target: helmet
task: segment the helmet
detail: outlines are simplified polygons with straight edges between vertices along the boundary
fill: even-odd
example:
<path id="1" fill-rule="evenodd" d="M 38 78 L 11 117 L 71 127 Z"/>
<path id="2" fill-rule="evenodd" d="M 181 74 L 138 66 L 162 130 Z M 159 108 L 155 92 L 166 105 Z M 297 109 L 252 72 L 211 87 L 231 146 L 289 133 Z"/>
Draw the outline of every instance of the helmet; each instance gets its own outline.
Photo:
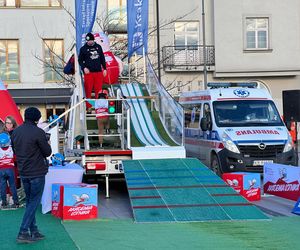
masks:
<path id="1" fill-rule="evenodd" d="M 55 153 L 55 154 L 51 156 L 52 166 L 63 165 L 64 165 L 65 158 L 62 154 L 58 153 Z"/>
<path id="2" fill-rule="evenodd" d="M 108 94 L 109 94 L 107 89 L 101 89 L 98 93 L 98 98 L 103 98 L 107 99 L 108 98 Z"/>
<path id="3" fill-rule="evenodd" d="M 1 133 L 0 134 L 0 147 L 3 148 L 8 147 L 11 143 L 10 137 L 7 133 L 3 132 Z"/>

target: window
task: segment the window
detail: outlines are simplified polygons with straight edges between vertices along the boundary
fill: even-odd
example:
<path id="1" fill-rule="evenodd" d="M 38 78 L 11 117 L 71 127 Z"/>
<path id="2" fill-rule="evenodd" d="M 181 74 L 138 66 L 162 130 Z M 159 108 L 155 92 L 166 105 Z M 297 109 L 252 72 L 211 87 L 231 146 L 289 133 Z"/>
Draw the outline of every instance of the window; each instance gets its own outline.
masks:
<path id="1" fill-rule="evenodd" d="M 175 28 L 174 45 L 177 46 L 197 46 L 199 43 L 199 23 L 197 22 L 175 22 Z"/>
<path id="2" fill-rule="evenodd" d="M 108 37 L 109 37 L 110 47 L 111 52 L 116 56 L 122 60 L 123 64 L 123 71 L 121 72 L 122 76 L 128 76 L 129 72 L 128 62 L 127 58 L 128 54 L 127 44 L 128 46 L 127 38 L 127 34 L 109 34 Z"/>
<path id="3" fill-rule="evenodd" d="M 66 111 L 66 106 L 63 104 L 56 104 L 54 105 L 46 105 L 46 116 L 48 121 L 51 116 L 53 119 L 54 115 L 58 116 L 62 114 Z M 64 116 L 62 119 L 64 120 Z"/>
<path id="4" fill-rule="evenodd" d="M 54 104 L 52 105 L 46 105 L 46 119 L 51 122 L 52 121 L 55 119 L 56 119 L 68 109 L 68 108 L 66 105 L 62 104 Z M 65 124 L 66 119 L 67 121 L 67 116 L 62 116 L 64 117 L 59 118 L 57 122 L 59 126 L 59 131 L 60 133 L 64 132 Z"/>
<path id="5" fill-rule="evenodd" d="M 7 81 L 12 81 L 19 82 L 19 41 L 17 40 L 0 40 L 0 79 Z"/>
<path id="6" fill-rule="evenodd" d="M 246 18 L 246 49 L 255 50 L 264 49 L 268 49 L 269 47 L 269 18 Z"/>
<path id="7" fill-rule="evenodd" d="M 211 112 L 210 105 L 207 103 L 205 103 L 203 107 L 203 118 L 205 118 L 207 123 L 207 127 L 209 131 L 210 130 L 212 129 L 212 121 Z"/>
<path id="8" fill-rule="evenodd" d="M 45 81 L 48 82 L 54 82 L 61 81 L 63 80 L 62 75 L 63 77 L 63 60 L 64 56 L 63 53 L 64 49 L 63 44 L 63 40 L 50 40 L 46 39 L 45 41 L 44 39 L 44 65 Z"/>
<path id="9" fill-rule="evenodd" d="M 61 0 L 0 0 L 0 7 L 18 7 L 16 8 L 25 7 L 61 7 Z"/>
<path id="10" fill-rule="evenodd" d="M 239 101 L 217 101 L 213 103 L 214 112 L 216 123 L 219 127 L 251 127 L 274 126 L 282 126 L 282 122 L 279 114 L 273 102 L 268 100 L 241 100 Z"/>
<path id="11" fill-rule="evenodd" d="M 180 91 L 181 93 L 182 81 L 177 81 L 177 90 L 178 94 Z"/>
<path id="12" fill-rule="evenodd" d="M 121 59 L 126 57 L 127 55 L 128 48 L 127 47 L 128 43 L 127 39 L 127 34 L 109 34 L 108 36 L 110 44 L 110 48 L 111 50 L 114 54 L 115 55 L 121 58 Z"/>
<path id="13" fill-rule="evenodd" d="M 112 31 L 126 31 L 127 29 L 127 1 L 125 0 L 109 0 L 107 1 L 108 11 L 108 21 L 109 19 L 108 27 L 109 25 L 108 29 Z"/>
<path id="14" fill-rule="evenodd" d="M 185 127 L 188 128 L 199 128 L 199 121 L 201 109 L 201 104 L 199 103 L 195 104 L 186 104 L 184 105 L 185 121 Z"/>
<path id="15" fill-rule="evenodd" d="M 0 7 L 15 7 L 16 5 L 16 0 L 0 0 Z"/>

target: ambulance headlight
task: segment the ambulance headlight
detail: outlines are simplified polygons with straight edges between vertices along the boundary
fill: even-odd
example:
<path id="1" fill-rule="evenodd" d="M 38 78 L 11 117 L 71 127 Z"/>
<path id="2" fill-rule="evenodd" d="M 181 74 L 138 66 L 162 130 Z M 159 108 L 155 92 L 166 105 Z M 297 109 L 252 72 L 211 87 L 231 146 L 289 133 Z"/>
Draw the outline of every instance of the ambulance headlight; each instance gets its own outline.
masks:
<path id="1" fill-rule="evenodd" d="M 223 143 L 226 149 L 228 149 L 228 150 L 233 152 L 239 154 L 240 152 L 238 148 L 234 142 L 229 138 L 227 134 L 223 134 L 223 139 L 222 137 Z"/>
<path id="2" fill-rule="evenodd" d="M 287 143 L 286 143 L 283 151 L 284 153 L 289 151 L 293 149 L 293 142 L 291 136 L 289 136 L 288 139 Z"/>

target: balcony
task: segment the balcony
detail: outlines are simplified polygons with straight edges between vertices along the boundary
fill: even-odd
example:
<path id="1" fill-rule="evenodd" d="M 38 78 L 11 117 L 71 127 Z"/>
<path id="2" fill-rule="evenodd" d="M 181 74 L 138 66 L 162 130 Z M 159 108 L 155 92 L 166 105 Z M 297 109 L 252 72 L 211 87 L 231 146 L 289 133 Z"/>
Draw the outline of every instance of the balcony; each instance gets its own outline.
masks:
<path id="1" fill-rule="evenodd" d="M 164 70 L 168 72 L 173 71 L 203 71 L 204 59 L 203 60 L 204 50 L 202 45 L 195 46 L 166 46 L 162 48 L 163 66 Z M 215 63 L 215 50 L 214 46 L 206 46 L 206 65 L 208 71 L 213 71 Z"/>

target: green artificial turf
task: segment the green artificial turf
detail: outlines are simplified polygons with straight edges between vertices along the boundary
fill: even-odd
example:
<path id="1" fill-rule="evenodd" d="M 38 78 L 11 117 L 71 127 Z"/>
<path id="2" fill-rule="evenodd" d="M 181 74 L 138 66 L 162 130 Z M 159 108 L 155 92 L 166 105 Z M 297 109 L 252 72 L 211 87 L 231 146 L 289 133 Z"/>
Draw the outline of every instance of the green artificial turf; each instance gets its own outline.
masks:
<path id="1" fill-rule="evenodd" d="M 134 223 L 130 220 L 105 220 L 70 222 L 62 223 L 78 247 L 83 250 L 98 249 L 112 250 L 123 249 L 163 249 L 182 250 L 199 249 L 295 249 L 299 249 L 299 231 L 300 217 L 277 217 L 270 221 L 237 221 L 233 222 L 177 223 Z"/>
<path id="2" fill-rule="evenodd" d="M 16 210 L 0 211 L 0 222 L 1 226 L 0 241 L 0 249 L 3 250 L 26 249 L 39 250 L 68 250 L 77 249 L 74 243 L 62 225 L 61 220 L 54 217 L 50 214 L 43 215 L 39 210 L 36 215 L 37 222 L 39 229 L 46 237 L 45 239 L 34 243 L 28 244 L 20 244 L 16 243 L 16 239 L 24 212 L 24 207 Z"/>

